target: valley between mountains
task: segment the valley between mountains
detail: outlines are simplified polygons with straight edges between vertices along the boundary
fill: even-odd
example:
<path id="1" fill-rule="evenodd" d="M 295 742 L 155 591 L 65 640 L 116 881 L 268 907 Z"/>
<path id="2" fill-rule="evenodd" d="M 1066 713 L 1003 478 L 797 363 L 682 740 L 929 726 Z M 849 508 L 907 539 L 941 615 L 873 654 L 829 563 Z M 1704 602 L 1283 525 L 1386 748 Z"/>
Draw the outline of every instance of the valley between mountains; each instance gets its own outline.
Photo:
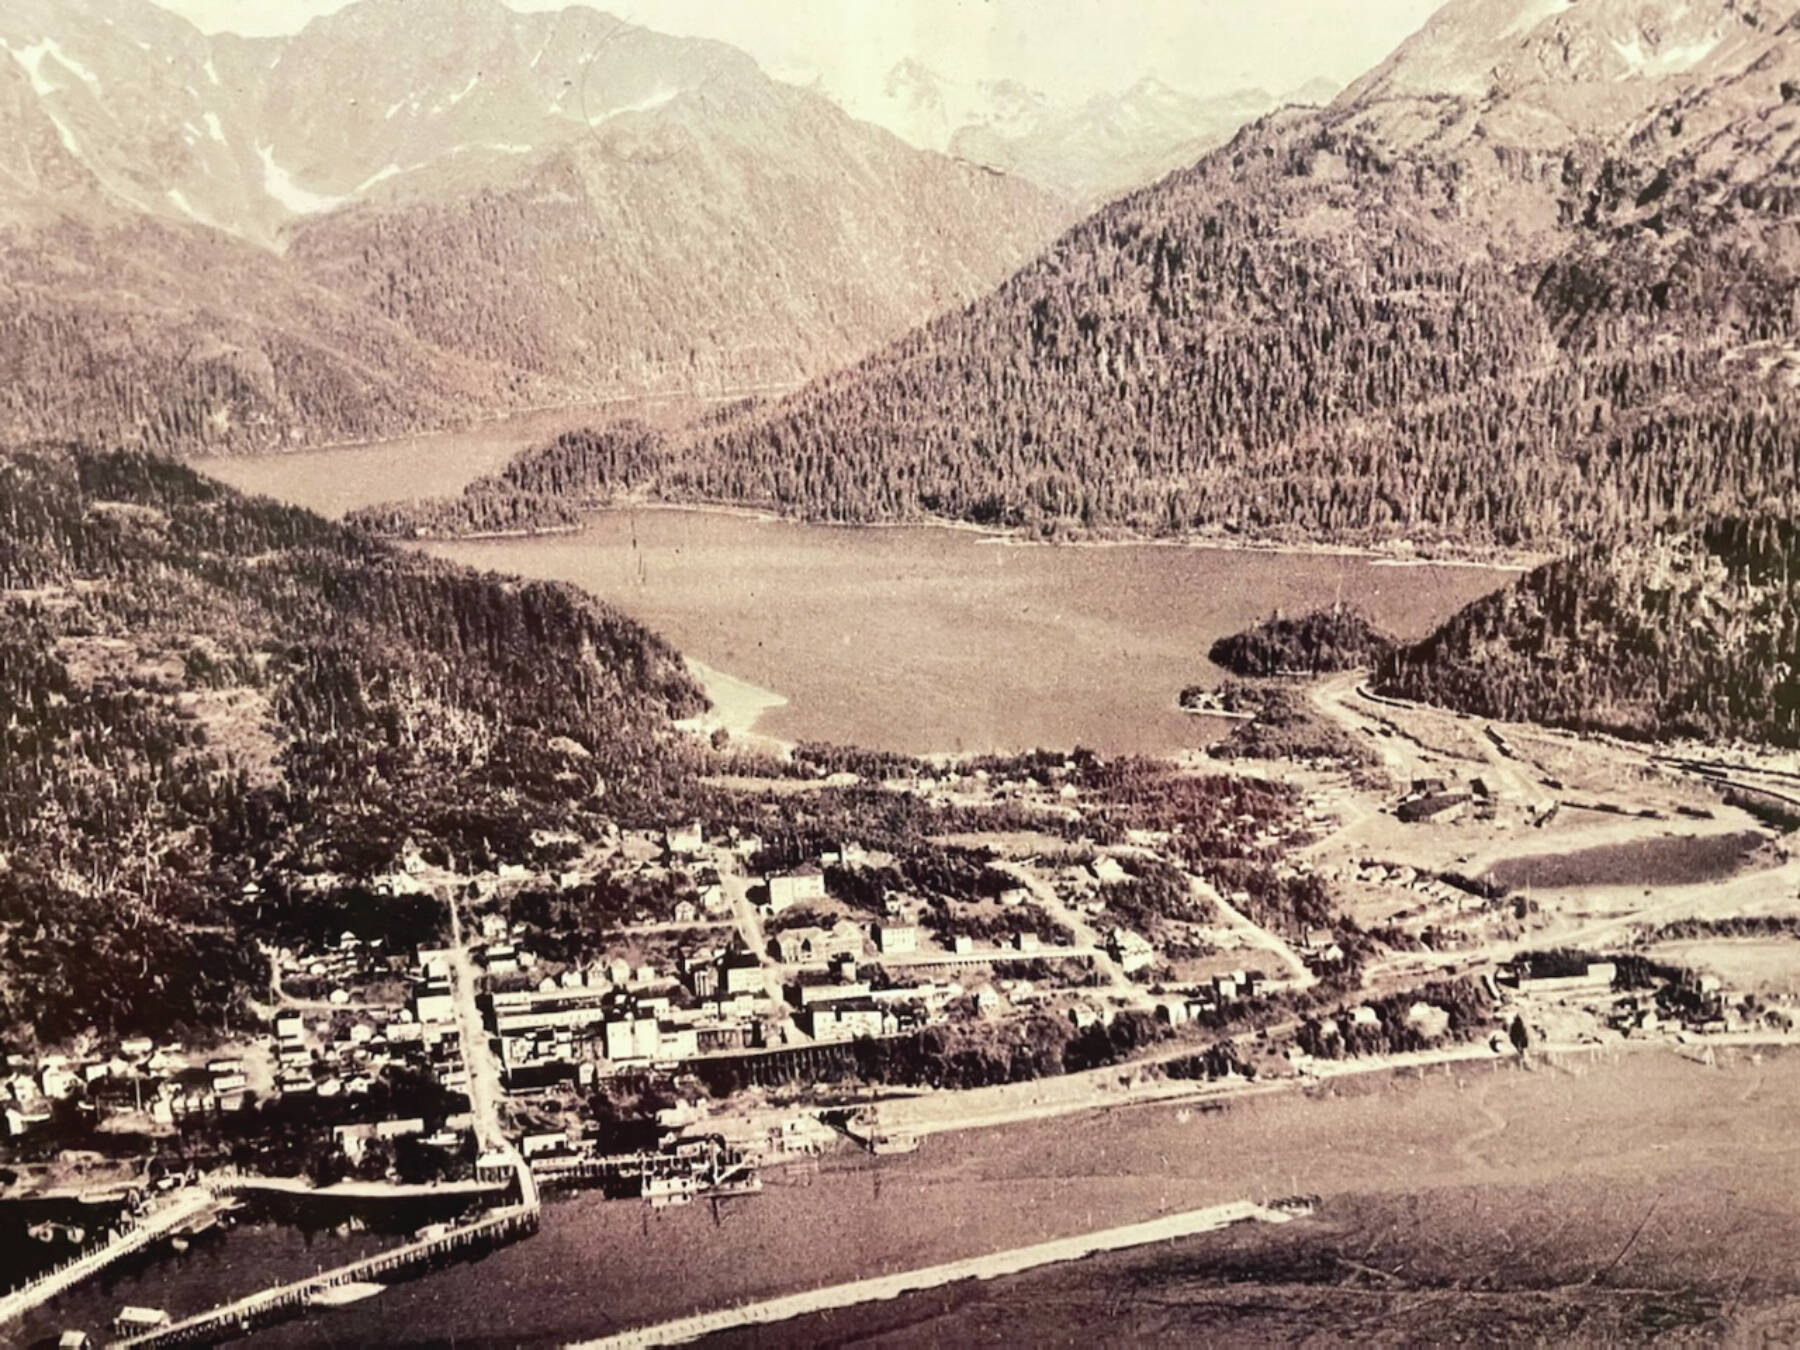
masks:
<path id="1" fill-rule="evenodd" d="M 1800 1307 L 1788 1246 L 1800 1180 L 1780 1143 L 1800 1024 L 1800 11 L 1793 0 L 1449 0 L 1371 69 L 1249 81 L 1200 58 L 1094 93 L 1040 92 L 992 41 L 985 75 L 941 74 L 916 50 L 859 53 L 872 78 L 777 76 L 739 48 L 578 6 L 539 12 L 488 0 L 353 0 L 271 36 L 205 30 L 150 0 L 15 0 L 0 17 L 0 1261 L 0 1336 L 22 1344 L 333 1343 L 747 1340 L 1024 1343 L 1080 1327 L 1149 1340 L 1421 1337 L 1448 1328 L 1557 1343 L 1753 1337 Z M 1123 21 L 1094 42 L 1145 49 Z"/>

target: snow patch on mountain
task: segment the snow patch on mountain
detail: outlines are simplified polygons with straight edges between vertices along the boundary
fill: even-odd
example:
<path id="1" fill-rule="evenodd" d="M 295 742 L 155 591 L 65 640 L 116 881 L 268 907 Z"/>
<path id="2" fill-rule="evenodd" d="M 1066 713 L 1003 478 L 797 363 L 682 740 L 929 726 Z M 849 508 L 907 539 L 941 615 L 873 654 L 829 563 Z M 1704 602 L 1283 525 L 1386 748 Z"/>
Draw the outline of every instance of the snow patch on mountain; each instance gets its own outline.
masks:
<path id="1" fill-rule="evenodd" d="M 353 195 L 359 195 L 378 184 L 390 178 L 398 176 L 411 170 L 394 163 L 390 163 L 372 174 L 356 187 Z"/>
<path id="2" fill-rule="evenodd" d="M 80 158 L 82 154 L 72 130 L 60 117 L 46 108 L 45 112 L 53 124 L 65 149 L 72 155 Z"/>
<path id="3" fill-rule="evenodd" d="M 611 107 L 597 116 L 594 120 L 600 122 L 631 113 L 650 111 L 665 105 L 678 96 L 681 91 L 678 87 L 660 85 L 648 95 L 635 101 Z"/>
<path id="4" fill-rule="evenodd" d="M 60 92 L 61 87 L 46 78 L 42 70 L 43 61 L 55 44 L 46 39 L 29 47 L 15 49 L 8 46 L 7 50 L 25 71 L 35 92 L 41 98 Z"/>
<path id="5" fill-rule="evenodd" d="M 67 54 L 54 39 L 46 38 L 33 49 L 41 53 L 46 51 L 68 70 L 97 92 L 100 87 L 100 82 L 94 72 Z"/>
<path id="6" fill-rule="evenodd" d="M 221 226 L 195 207 L 179 188 L 169 188 L 166 193 L 166 197 L 176 208 L 195 221 L 211 228 L 229 228 Z"/>
<path id="7" fill-rule="evenodd" d="M 263 188 L 269 196 L 289 211 L 301 215 L 316 214 L 332 210 L 346 199 L 312 192 L 298 183 L 287 170 L 275 161 L 272 147 L 258 146 L 257 151 L 263 165 Z"/>
<path id="8" fill-rule="evenodd" d="M 481 82 L 481 75 L 477 71 L 460 90 L 448 96 L 447 100 L 432 106 L 433 113 L 441 112 L 457 105 L 471 94 Z"/>

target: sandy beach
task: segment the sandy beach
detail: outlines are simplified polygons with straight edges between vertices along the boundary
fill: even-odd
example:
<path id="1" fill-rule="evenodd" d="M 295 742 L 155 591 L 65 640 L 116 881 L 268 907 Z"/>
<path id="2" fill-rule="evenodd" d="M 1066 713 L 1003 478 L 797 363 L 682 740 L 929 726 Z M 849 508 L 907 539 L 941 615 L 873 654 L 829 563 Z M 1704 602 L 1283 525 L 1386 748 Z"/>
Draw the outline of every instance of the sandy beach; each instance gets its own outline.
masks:
<path id="1" fill-rule="evenodd" d="M 721 729 L 737 740 L 751 742 L 765 748 L 785 750 L 791 748 L 787 743 L 755 733 L 755 725 L 766 711 L 788 705 L 788 699 L 784 696 L 713 668 L 691 657 L 686 657 L 688 671 L 701 685 L 711 705 L 709 710 L 679 724 L 705 737 Z"/>

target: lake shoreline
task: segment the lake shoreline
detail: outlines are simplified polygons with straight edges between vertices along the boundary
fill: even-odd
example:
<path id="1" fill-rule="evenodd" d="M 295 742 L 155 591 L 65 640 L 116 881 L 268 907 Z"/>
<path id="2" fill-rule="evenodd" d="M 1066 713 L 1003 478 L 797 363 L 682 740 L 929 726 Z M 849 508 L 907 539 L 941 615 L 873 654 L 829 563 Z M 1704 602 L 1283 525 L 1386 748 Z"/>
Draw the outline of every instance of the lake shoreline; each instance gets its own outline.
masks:
<path id="1" fill-rule="evenodd" d="M 351 439 L 295 442 L 273 448 L 234 450 L 195 450 L 176 454 L 181 463 L 194 465 L 210 461 L 237 461 L 343 450 L 375 450 L 425 439 L 449 439 L 486 433 L 507 424 L 534 418 L 561 421 L 572 415 L 577 420 L 548 436 L 597 429 L 593 421 L 578 415 L 590 411 L 597 413 L 629 404 L 678 403 L 687 399 L 699 404 L 727 403 L 746 398 L 783 395 L 800 387 L 798 383 L 783 383 L 712 392 L 680 390 L 623 391 L 566 401 L 528 404 L 452 422 L 399 431 L 392 434 Z M 600 428 L 608 424 L 617 414 L 605 414 L 597 421 Z"/>
<path id="2" fill-rule="evenodd" d="M 581 533 L 596 517 L 635 510 L 701 514 L 741 520 L 845 531 L 942 530 L 970 536 L 1003 547 L 1074 549 L 1159 548 L 1314 557 L 1342 557 L 1369 561 L 1375 567 L 1454 567 L 1522 574 L 1552 559 L 1550 554 L 1499 550 L 1439 554 L 1414 552 L 1376 546 L 1311 542 L 1266 538 L 1236 538 L 1200 533 L 1170 537 L 1126 533 L 1044 538 L 1021 529 L 986 526 L 946 517 L 869 521 L 832 521 L 788 515 L 762 507 L 719 502 L 646 499 L 622 500 L 597 509 L 581 523 L 455 534 L 425 534 L 391 537 L 398 543 L 443 544 L 490 539 L 527 539 Z"/>
<path id="3" fill-rule="evenodd" d="M 789 698 L 745 679 L 717 669 L 691 656 L 683 656 L 688 671 L 701 686 L 711 706 L 708 711 L 678 723 L 683 729 L 705 737 L 722 730 L 735 741 L 748 741 L 757 747 L 785 754 L 793 750 L 793 743 L 756 732 L 754 727 L 766 712 L 789 705 Z"/>
<path id="4" fill-rule="evenodd" d="M 1250 627 L 1274 610 L 1295 614 L 1343 600 L 1407 639 L 1425 636 L 1431 623 L 1505 583 L 1511 573 L 1468 567 L 1376 568 L 1367 557 L 1269 549 L 1112 545 L 1049 547 L 1000 546 L 980 531 L 939 525 L 830 530 L 736 510 L 662 506 L 600 512 L 579 532 L 532 538 L 407 541 L 407 548 L 484 571 L 573 584 L 664 636 L 677 650 L 713 669 L 788 700 L 758 699 L 725 729 L 794 743 L 819 742 L 920 756 L 1015 753 L 1082 746 L 1103 754 L 1159 754 L 1199 748 L 1222 734 L 1227 722 L 1185 714 L 1176 704 L 1178 690 L 1224 677 L 1205 657 L 1213 640 Z"/>

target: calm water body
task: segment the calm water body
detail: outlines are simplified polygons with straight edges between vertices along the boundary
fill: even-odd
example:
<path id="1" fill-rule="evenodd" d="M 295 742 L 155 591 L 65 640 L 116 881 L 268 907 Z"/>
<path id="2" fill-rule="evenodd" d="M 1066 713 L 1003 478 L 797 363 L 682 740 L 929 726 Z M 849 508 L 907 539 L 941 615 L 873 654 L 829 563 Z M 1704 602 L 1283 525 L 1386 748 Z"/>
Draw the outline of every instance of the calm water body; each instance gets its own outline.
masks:
<path id="1" fill-rule="evenodd" d="M 502 468 L 514 455 L 543 439 L 540 423 L 531 419 L 495 423 L 485 429 L 424 435 L 370 446 L 350 446 L 261 456 L 196 458 L 189 466 L 245 492 L 263 494 L 335 519 L 361 506 L 406 498 L 454 495 L 475 478 Z"/>
<path id="2" fill-rule="evenodd" d="M 1157 753 L 1207 743 L 1221 724 L 1184 715 L 1174 706 L 1181 687 L 1221 677 L 1204 656 L 1213 641 L 1279 609 L 1295 613 L 1343 598 L 1403 637 L 1421 636 L 1455 609 L 1505 584 L 1511 574 L 1473 567 L 1386 567 L 1363 558 L 1148 545 L 1048 546 L 1009 543 L 966 531 L 932 527 L 836 528 L 703 511 L 657 509 L 606 514 L 578 534 L 429 544 L 432 553 L 480 568 L 575 583 L 640 619 L 693 658 L 787 698 L 758 721 L 756 730 L 789 740 L 821 740 L 914 752 L 1015 750 L 1082 745 L 1110 753 Z"/>
<path id="3" fill-rule="evenodd" d="M 580 1195 L 549 1203 L 540 1235 L 477 1261 L 394 1287 L 370 1301 L 258 1334 L 253 1343 L 284 1346 L 457 1344 L 547 1346 L 724 1304 L 982 1253 L 1225 1201 L 1306 1192 L 1332 1197 L 1381 1197 L 1427 1216 L 1454 1187 L 1459 1227 L 1394 1237 L 1385 1221 L 1338 1212 L 1332 1223 L 1352 1229 L 1342 1245 L 1367 1261 L 1373 1245 L 1417 1244 L 1411 1260 L 1437 1260 L 1453 1276 L 1497 1272 L 1523 1285 L 1578 1283 L 1615 1257 L 1648 1209 L 1651 1219 L 1618 1282 L 1650 1282 L 1663 1276 L 1639 1264 L 1648 1255 L 1704 1278 L 1795 1284 L 1791 1241 L 1800 1234 L 1800 1157 L 1791 1146 L 1791 1122 L 1800 1107 L 1800 1057 L 1726 1052 L 1713 1068 L 1664 1052 L 1647 1052 L 1523 1071 L 1482 1063 L 1416 1077 L 1372 1076 L 1317 1093 L 1247 1100 L 1218 1115 L 1147 1106 L 929 1139 L 918 1154 L 891 1159 L 837 1154 L 812 1178 L 774 1179 L 759 1197 L 654 1214 L 639 1203 Z M 1222 1234 L 1108 1260 L 1118 1279 L 1081 1285 L 1086 1264 L 955 1292 L 966 1308 L 1014 1306 L 1011 1344 L 1091 1343 L 1019 1292 L 1063 1286 L 1089 1318 L 1158 1299 L 1157 1252 L 1186 1253 L 1188 1277 L 1217 1267 L 1237 1239 Z M 229 1283 L 238 1294 L 267 1282 L 258 1269 L 332 1260 L 332 1248 L 368 1239 L 259 1239 L 240 1247 L 241 1232 L 222 1243 L 212 1271 L 168 1261 L 177 1283 L 159 1290 L 152 1270 L 107 1294 L 97 1291 L 37 1318 L 32 1331 L 128 1300 L 192 1312 L 194 1300 Z M 897 1335 L 896 1344 L 942 1344 L 955 1328 L 925 1299 L 903 1301 L 831 1324 L 815 1318 L 754 1339 L 771 1346 L 839 1340 L 854 1327 Z M 1599 1211 L 1557 1201 L 1574 1181 L 1591 1189 Z"/>
<path id="4" fill-rule="evenodd" d="M 191 467 L 247 492 L 264 494 L 335 519 L 358 507 L 410 498 L 454 495 L 475 478 L 499 470 L 518 452 L 546 442 L 565 430 L 629 416 L 656 424 L 689 416 L 710 400 L 664 397 L 620 399 L 608 404 L 524 413 L 463 429 L 433 432 L 381 442 L 268 455 L 194 458 Z"/>
<path id="5" fill-rule="evenodd" d="M 937 527 L 834 528 L 710 511 L 649 509 L 607 514 L 578 534 L 434 543 L 428 551 L 475 567 L 580 585 L 660 632 L 691 658 L 787 698 L 758 722 L 756 730 L 784 739 L 830 741 L 913 752 L 1088 747 L 1111 753 L 1156 753 L 1208 743 L 1222 724 L 1179 713 L 1174 702 L 1183 685 L 1220 678 L 1204 655 L 1214 640 L 1279 610 L 1296 613 L 1343 598 L 1401 637 L 1420 637 L 1461 606 L 1506 584 L 1511 572 L 1466 567 L 1382 566 L 1367 558 L 1144 545 L 1038 547 Z M 194 463 L 232 485 L 331 514 L 395 497 L 451 493 L 568 421 L 564 413 L 370 447 Z"/>
<path id="6" fill-rule="evenodd" d="M 1733 1271 L 1794 1279 L 1789 1260 L 1758 1250 L 1772 1222 L 1788 1235 L 1799 1232 L 1800 1159 L 1788 1145 L 1787 1123 L 1800 1104 L 1800 1058 L 1780 1055 L 1710 1068 L 1655 1052 L 1528 1073 L 1482 1065 L 1412 1079 L 1387 1077 L 1352 1083 L 1310 1098 L 1295 1094 L 1244 1102 L 1221 1114 L 1184 1114 L 1171 1107 L 1134 1108 L 928 1139 L 920 1153 L 898 1158 L 835 1157 L 811 1183 L 777 1184 L 714 1217 L 704 1206 L 652 1215 L 639 1204 L 580 1196 L 551 1206 L 541 1235 L 466 1269 L 431 1276 L 315 1324 L 277 1329 L 258 1339 L 277 1345 L 412 1343 L 454 1331 L 458 1341 L 544 1346 L 723 1304 L 994 1251 L 1224 1201 L 1291 1194 L 1417 1196 L 1445 1187 L 1471 1188 L 1483 1196 L 1476 1226 L 1553 1276 L 1573 1267 L 1588 1275 L 1618 1252 L 1620 1243 L 1570 1219 L 1554 1230 L 1510 1204 L 1516 1188 L 1556 1188 L 1576 1176 L 1633 1199 L 1632 1222 L 1656 1195 L 1699 1194 L 1701 1212 L 1687 1217 L 1712 1232 L 1711 1251 Z M 763 1344 L 795 1345 L 842 1339 L 830 1318 L 770 1330 Z M 1010 1344 L 1045 1344 L 1060 1338 L 1043 1320 L 1014 1324 Z M 1205 1237 L 1177 1245 L 1204 1266 L 1220 1241 Z M 909 1344 L 961 1343 L 944 1323 Z M 1005 1305 L 1012 1296 L 1005 1282 L 967 1291 Z M 1122 1291 L 1116 1286 L 1085 1300 L 1098 1313 Z M 1461 1273 L 1491 1269 L 1492 1250 Z M 1754 1194 L 1787 1200 L 1745 1208 Z M 1038 1284 L 1059 1282 L 1053 1269 L 1036 1275 Z"/>

